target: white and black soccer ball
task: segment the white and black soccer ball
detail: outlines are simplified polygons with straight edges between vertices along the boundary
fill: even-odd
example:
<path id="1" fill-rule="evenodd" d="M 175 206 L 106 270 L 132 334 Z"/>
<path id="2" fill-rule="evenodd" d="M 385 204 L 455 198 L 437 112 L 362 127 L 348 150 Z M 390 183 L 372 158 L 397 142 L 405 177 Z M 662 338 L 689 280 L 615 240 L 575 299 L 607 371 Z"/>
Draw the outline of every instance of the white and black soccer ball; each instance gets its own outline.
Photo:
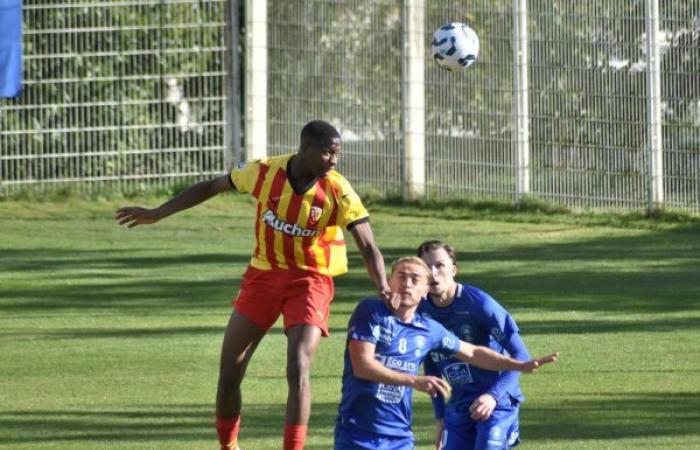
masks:
<path id="1" fill-rule="evenodd" d="M 431 52 L 434 60 L 438 66 L 446 70 L 453 71 L 460 71 L 470 66 L 478 58 L 479 52 L 479 40 L 478 36 L 474 30 L 464 23 L 452 22 L 442 26 L 435 31 L 431 43 Z"/>

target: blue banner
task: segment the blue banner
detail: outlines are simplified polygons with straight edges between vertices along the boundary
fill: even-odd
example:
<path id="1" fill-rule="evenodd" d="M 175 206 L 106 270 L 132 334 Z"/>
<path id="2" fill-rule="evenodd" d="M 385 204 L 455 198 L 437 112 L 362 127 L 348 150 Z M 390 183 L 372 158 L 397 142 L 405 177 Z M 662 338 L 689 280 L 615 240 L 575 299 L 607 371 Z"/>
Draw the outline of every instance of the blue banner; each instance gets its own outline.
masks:
<path id="1" fill-rule="evenodd" d="M 20 94 L 22 87 L 22 0 L 0 0 L 0 97 L 14 97 Z"/>

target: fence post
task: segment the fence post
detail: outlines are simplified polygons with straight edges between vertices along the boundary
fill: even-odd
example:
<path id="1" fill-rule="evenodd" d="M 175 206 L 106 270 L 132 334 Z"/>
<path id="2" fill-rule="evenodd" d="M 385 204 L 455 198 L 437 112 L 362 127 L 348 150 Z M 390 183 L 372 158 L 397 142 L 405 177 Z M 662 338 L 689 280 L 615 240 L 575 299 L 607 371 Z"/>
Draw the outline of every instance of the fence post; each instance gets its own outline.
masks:
<path id="1" fill-rule="evenodd" d="M 246 0 L 246 58 L 245 71 L 246 75 L 245 92 L 245 143 L 246 157 L 248 161 L 266 156 L 267 152 L 267 0 Z"/>
<path id="2" fill-rule="evenodd" d="M 402 22 L 403 28 L 402 39 L 401 108 L 403 141 L 404 143 L 403 198 L 413 200 L 425 194 L 425 105 L 424 82 L 425 46 L 425 0 L 405 0 L 402 12 Z"/>
<path id="3" fill-rule="evenodd" d="M 647 61 L 647 150 L 649 161 L 649 185 L 648 210 L 653 211 L 663 207 L 664 200 L 663 177 L 663 146 L 661 100 L 661 63 L 659 23 L 659 0 L 646 0 L 646 38 L 645 42 Z"/>
<path id="4" fill-rule="evenodd" d="M 240 72 L 239 43 L 239 0 L 229 0 L 226 4 L 226 19 L 227 23 L 225 36 L 228 46 L 225 56 L 226 66 L 229 73 L 226 79 L 225 91 L 226 97 L 224 135 L 224 162 L 225 166 L 222 170 L 229 171 L 236 162 L 243 159 L 241 144 L 241 109 L 239 76 Z"/>
<path id="5" fill-rule="evenodd" d="M 514 130 L 513 137 L 517 158 L 517 182 L 516 193 L 519 200 L 521 200 L 530 193 L 530 169 L 529 114 L 529 80 L 528 76 L 529 66 L 528 55 L 527 0 L 513 0 L 513 16 L 514 32 L 513 36 L 514 58 L 514 84 L 515 104 L 513 110 L 513 122 Z"/>

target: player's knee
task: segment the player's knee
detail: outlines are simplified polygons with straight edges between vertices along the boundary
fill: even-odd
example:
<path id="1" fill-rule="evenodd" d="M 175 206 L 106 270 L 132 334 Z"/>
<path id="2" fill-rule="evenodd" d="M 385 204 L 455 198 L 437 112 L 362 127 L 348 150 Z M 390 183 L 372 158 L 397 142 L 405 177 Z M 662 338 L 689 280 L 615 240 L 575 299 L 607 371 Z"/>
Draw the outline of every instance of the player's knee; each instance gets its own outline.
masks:
<path id="1" fill-rule="evenodd" d="M 287 377 L 290 383 L 291 384 L 308 383 L 310 375 L 311 362 L 311 358 L 304 354 L 299 354 L 295 357 L 289 359 L 287 367 Z"/>

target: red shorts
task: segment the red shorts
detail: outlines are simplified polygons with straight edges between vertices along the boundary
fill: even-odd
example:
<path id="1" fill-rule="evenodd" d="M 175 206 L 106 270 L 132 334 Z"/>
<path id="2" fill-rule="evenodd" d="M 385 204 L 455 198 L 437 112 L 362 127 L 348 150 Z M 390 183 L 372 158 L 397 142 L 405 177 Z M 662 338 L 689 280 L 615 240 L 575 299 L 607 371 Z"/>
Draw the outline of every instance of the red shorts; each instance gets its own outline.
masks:
<path id="1" fill-rule="evenodd" d="M 261 328 L 266 331 L 275 323 L 280 314 L 283 314 L 285 331 L 296 325 L 303 324 L 316 326 L 320 328 L 324 337 L 329 335 L 328 325 L 329 307 L 334 295 L 334 285 L 332 277 L 312 272 L 296 270 L 275 270 L 265 271 L 249 266 L 244 274 L 238 294 L 233 303 L 235 310 Z"/>

